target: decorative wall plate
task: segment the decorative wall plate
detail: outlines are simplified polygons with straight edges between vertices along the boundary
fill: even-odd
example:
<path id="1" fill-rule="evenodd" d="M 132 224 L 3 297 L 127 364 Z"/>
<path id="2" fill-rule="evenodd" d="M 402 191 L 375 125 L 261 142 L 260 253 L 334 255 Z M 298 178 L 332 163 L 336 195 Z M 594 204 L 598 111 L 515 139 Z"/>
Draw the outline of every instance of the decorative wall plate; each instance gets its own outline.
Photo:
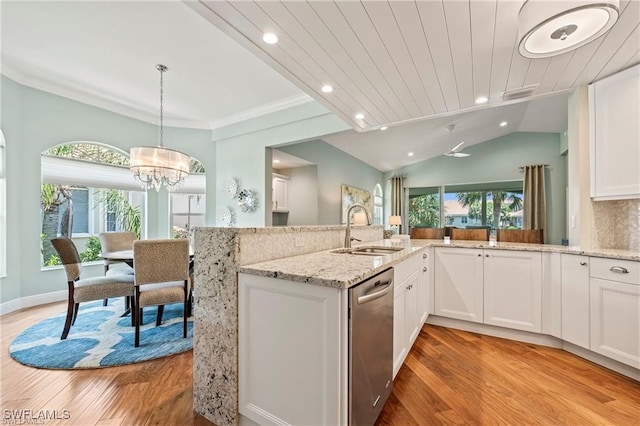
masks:
<path id="1" fill-rule="evenodd" d="M 232 178 L 231 179 L 224 181 L 223 184 L 225 194 L 231 199 L 235 198 L 238 192 L 238 184 L 236 180 L 237 179 Z"/>
<path id="2" fill-rule="evenodd" d="M 234 216 L 232 211 L 228 208 L 222 208 L 217 210 L 217 221 L 223 225 L 221 226 L 232 226 L 234 222 Z"/>
<path id="3" fill-rule="evenodd" d="M 238 205 L 241 211 L 245 213 L 252 212 L 256 210 L 258 203 L 256 194 L 252 191 L 247 189 L 242 189 L 238 194 Z"/>

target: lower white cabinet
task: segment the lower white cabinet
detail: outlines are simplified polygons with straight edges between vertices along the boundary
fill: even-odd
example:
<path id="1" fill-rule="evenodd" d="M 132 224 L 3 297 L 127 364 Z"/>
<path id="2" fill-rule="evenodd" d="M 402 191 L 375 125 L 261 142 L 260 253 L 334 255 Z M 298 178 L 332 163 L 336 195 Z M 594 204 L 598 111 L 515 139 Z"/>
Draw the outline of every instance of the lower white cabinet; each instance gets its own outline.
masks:
<path id="1" fill-rule="evenodd" d="M 561 267 L 561 275 L 562 337 L 563 340 L 588 349 L 590 348 L 590 328 L 589 275 L 589 257 L 580 255 L 562 254 Z"/>
<path id="2" fill-rule="evenodd" d="M 627 262 L 609 259 L 593 258 L 590 285 L 590 298 L 591 350 L 635 368 L 640 368 L 640 264 L 636 262 Z"/>
<path id="3" fill-rule="evenodd" d="M 494 250 L 484 250 L 484 323 L 504 327 L 538 333 L 542 332 L 542 256 L 540 252 Z"/>
<path id="4" fill-rule="evenodd" d="M 394 266 L 394 323 L 393 372 L 394 378 L 402 365 L 412 345 L 416 339 L 420 331 L 422 325 L 419 305 L 422 305 L 418 298 L 424 293 L 420 292 L 421 280 L 421 272 L 418 268 L 421 264 L 421 258 L 414 256 Z"/>
<path id="5" fill-rule="evenodd" d="M 440 316 L 482 323 L 483 319 L 483 249 L 451 248 L 435 248 L 435 287 L 434 291 L 435 305 L 435 314 Z"/>

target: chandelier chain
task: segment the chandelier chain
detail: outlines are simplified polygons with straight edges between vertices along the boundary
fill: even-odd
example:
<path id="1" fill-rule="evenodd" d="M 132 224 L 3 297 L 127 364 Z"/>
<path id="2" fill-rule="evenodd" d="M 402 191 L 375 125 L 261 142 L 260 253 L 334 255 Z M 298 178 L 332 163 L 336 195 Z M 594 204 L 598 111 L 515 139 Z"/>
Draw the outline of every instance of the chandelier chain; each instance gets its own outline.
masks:
<path id="1" fill-rule="evenodd" d="M 158 69 L 160 72 L 160 146 L 164 146 L 163 143 L 163 75 L 166 70 L 166 67 L 162 65 L 158 65 Z"/>

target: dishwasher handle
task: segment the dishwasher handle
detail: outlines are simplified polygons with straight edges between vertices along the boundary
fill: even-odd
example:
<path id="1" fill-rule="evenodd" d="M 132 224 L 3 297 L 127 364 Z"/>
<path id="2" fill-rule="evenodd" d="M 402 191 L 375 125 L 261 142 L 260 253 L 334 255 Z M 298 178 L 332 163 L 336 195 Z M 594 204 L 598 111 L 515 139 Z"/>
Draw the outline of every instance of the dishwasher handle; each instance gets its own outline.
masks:
<path id="1" fill-rule="evenodd" d="M 382 282 L 378 285 L 376 285 L 376 289 L 382 286 L 384 287 L 373 293 L 366 294 L 357 298 L 357 304 L 364 304 L 380 298 L 387 294 L 393 286 L 393 280 L 389 278 L 389 280 Z"/>

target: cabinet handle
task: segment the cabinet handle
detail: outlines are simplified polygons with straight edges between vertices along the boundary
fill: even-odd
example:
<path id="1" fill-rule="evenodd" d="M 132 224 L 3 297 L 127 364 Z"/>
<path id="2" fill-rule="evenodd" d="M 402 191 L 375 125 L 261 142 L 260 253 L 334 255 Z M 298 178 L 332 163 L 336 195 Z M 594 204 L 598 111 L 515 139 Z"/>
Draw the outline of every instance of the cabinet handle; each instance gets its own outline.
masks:
<path id="1" fill-rule="evenodd" d="M 614 266 L 610 268 L 610 271 L 616 273 L 628 274 L 629 272 L 626 268 L 619 266 Z"/>
<path id="2" fill-rule="evenodd" d="M 423 272 L 426 272 L 427 271 L 427 267 L 423 267 Z"/>
<path id="3" fill-rule="evenodd" d="M 483 255 L 479 254 L 476 256 L 480 257 Z"/>
<path id="4" fill-rule="evenodd" d="M 427 254 L 425 253 L 423 253 L 423 259 L 426 259 L 427 258 Z"/>
<path id="5" fill-rule="evenodd" d="M 489 254 L 484 255 L 487 257 L 489 257 Z"/>
<path id="6" fill-rule="evenodd" d="M 580 261 L 580 265 L 582 266 L 586 266 L 587 264 L 588 263 L 584 261 Z"/>

